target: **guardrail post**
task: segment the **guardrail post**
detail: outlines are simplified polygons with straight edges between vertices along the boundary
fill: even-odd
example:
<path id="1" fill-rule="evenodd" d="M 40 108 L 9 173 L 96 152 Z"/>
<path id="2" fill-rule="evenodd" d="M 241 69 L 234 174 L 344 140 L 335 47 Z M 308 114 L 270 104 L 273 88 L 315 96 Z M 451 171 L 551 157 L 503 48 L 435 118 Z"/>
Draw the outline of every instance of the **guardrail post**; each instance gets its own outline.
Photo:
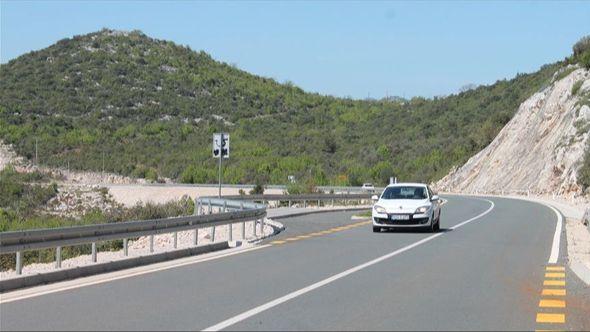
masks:
<path id="1" fill-rule="evenodd" d="M 174 245 L 173 243 L 174 249 L 177 249 L 178 235 L 177 231 L 176 233 L 175 231 L 173 234 Z"/>
<path id="2" fill-rule="evenodd" d="M 336 200 L 332 199 L 331 204 L 332 207 L 334 207 L 335 201 Z"/>
<path id="3" fill-rule="evenodd" d="M 96 242 L 92 242 L 92 253 L 91 258 L 92 256 L 92 262 L 95 263 L 97 262 L 97 249 Z"/>
<path id="4" fill-rule="evenodd" d="M 198 244 L 198 228 L 196 228 L 193 235 L 194 238 L 193 239 L 194 241 L 193 242 L 196 247 Z M 196 215 L 201 215 L 202 211 L 202 203 L 203 202 L 199 201 L 198 208 L 196 212 Z"/>
<path id="5" fill-rule="evenodd" d="M 289 199 L 288 204 L 289 209 L 291 206 L 291 202 Z"/>
<path id="6" fill-rule="evenodd" d="M 318 199 L 317 204 L 318 202 L 317 206 L 320 207 L 320 199 Z"/>
<path id="7" fill-rule="evenodd" d="M 16 254 L 16 266 L 15 268 L 17 276 L 22 274 L 22 253 L 23 255 L 22 251 L 17 251 Z"/>
<path id="8" fill-rule="evenodd" d="M 256 218 L 253 222 L 253 227 L 254 237 L 258 236 L 257 235 L 257 228 L 256 230 L 257 225 L 257 221 Z"/>
<path id="9" fill-rule="evenodd" d="M 263 217 L 261 220 L 260 218 L 261 224 L 261 237 L 264 237 L 264 232 L 265 222 Z"/>
<path id="10" fill-rule="evenodd" d="M 307 201 L 306 200 L 302 201 L 304 202 L 304 207 L 305 209 L 307 205 Z"/>
<path id="11" fill-rule="evenodd" d="M 211 242 L 215 242 L 215 227 L 214 225 L 211 229 Z M 208 202 L 208 214 L 212 214 L 213 210 L 212 211 L 212 206 L 211 199 L 209 199 Z"/>
<path id="12" fill-rule="evenodd" d="M 154 235 L 150 235 L 149 242 L 150 240 L 150 253 L 153 253 L 154 251 Z"/>
<path id="13" fill-rule="evenodd" d="M 242 239 L 246 239 L 246 222 L 242 222 Z M 240 204 L 240 210 L 244 210 L 244 205 L 242 201 Z"/>
<path id="14" fill-rule="evenodd" d="M 228 235 L 229 241 L 233 241 L 233 224 L 230 223 L 228 226 L 229 227 L 228 231 Z M 223 210 L 223 212 L 227 212 L 227 201 L 224 201 Z"/>
<path id="15" fill-rule="evenodd" d="M 128 256 L 128 239 L 124 238 L 126 239 L 123 239 L 123 246 L 124 256 Z"/>
<path id="16" fill-rule="evenodd" d="M 61 263 L 62 259 L 61 254 L 61 247 L 57 247 L 56 250 L 56 265 L 55 263 L 56 269 L 62 268 L 61 267 Z"/>

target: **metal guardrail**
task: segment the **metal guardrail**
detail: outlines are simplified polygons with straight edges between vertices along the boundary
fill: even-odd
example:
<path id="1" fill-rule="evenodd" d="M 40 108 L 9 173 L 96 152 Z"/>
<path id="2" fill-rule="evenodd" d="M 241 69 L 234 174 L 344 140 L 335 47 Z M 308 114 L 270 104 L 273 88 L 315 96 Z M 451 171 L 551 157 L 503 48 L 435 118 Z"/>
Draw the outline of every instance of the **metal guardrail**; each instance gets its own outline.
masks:
<path id="1" fill-rule="evenodd" d="M 55 267 L 61 269 L 61 247 L 92 244 L 92 262 L 97 263 L 97 242 L 112 240 L 123 240 L 123 254 L 128 257 L 128 239 L 146 236 L 150 236 L 150 252 L 154 253 L 154 236 L 160 234 L 173 233 L 174 249 L 177 248 L 177 232 L 181 231 L 194 230 L 193 244 L 198 245 L 198 229 L 211 227 L 211 241 L 215 242 L 215 227 L 238 223 L 242 223 L 242 238 L 245 238 L 245 223 L 253 220 L 255 237 L 258 223 L 264 230 L 264 218 L 267 214 L 266 205 L 252 202 L 257 201 L 267 202 L 272 201 L 280 201 L 289 202 L 290 207 L 292 201 L 302 201 L 306 207 L 308 201 L 317 201 L 319 206 L 320 201 L 331 200 L 333 206 L 335 201 L 342 201 L 347 202 L 353 200 L 359 201 L 370 199 L 371 194 L 317 194 L 295 195 L 264 195 L 230 196 L 221 198 L 205 197 L 195 199 L 195 211 L 193 216 L 186 216 L 138 221 L 131 221 L 103 224 L 44 229 L 4 232 L 0 233 L 0 254 L 16 253 L 16 273 L 21 275 L 23 263 L 23 251 L 56 248 Z M 233 228 L 229 227 L 229 240 L 233 241 Z"/>
<path id="2" fill-rule="evenodd" d="M 176 183 L 140 183 L 136 184 L 108 184 L 108 186 L 116 187 L 135 186 L 158 187 L 185 187 L 189 188 L 194 187 L 213 188 L 217 188 L 219 184 L 198 184 Z M 319 186 L 315 187 L 320 191 L 325 192 L 345 192 L 349 193 L 354 192 L 362 192 L 366 190 L 361 187 L 349 186 Z M 256 186 L 253 184 L 222 184 L 222 188 L 245 189 L 251 189 Z M 265 185 L 264 188 L 267 189 L 288 190 L 286 185 Z M 382 191 L 385 187 L 375 187 L 375 191 Z"/>

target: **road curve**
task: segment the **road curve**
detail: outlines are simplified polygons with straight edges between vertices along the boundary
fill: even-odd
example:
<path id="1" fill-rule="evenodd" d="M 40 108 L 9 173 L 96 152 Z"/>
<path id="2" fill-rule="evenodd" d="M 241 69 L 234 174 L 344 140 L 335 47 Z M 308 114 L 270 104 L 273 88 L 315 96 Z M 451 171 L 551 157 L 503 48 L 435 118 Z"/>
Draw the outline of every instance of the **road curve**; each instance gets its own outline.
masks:
<path id="1" fill-rule="evenodd" d="M 196 330 L 225 328 L 235 330 L 453 330 L 459 329 L 478 330 L 529 330 L 545 328 L 570 329 L 589 329 L 590 324 L 585 317 L 590 304 L 590 290 L 579 285 L 566 270 L 568 287 L 574 288 L 566 297 L 571 305 L 562 310 L 568 319 L 564 325 L 548 325 L 535 322 L 540 298 L 556 225 L 556 214 L 549 208 L 536 203 L 499 198 L 449 197 L 442 213 L 442 231 L 435 235 L 417 232 L 373 234 L 369 223 L 351 219 L 351 212 L 326 213 L 285 219 L 286 231 L 266 242 L 265 248 L 236 255 L 98 284 L 0 304 L 0 330 Z M 561 254 L 556 264 L 564 266 L 565 238 L 562 232 Z"/>

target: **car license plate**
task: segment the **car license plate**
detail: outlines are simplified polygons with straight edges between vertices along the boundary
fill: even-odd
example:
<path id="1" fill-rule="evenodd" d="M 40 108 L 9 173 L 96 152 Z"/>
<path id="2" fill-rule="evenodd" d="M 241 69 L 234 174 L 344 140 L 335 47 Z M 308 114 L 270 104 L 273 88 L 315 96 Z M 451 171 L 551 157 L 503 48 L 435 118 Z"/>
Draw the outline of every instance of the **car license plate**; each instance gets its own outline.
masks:
<path id="1" fill-rule="evenodd" d="M 409 220 L 410 218 L 410 216 L 408 215 L 391 215 L 390 218 L 392 220 Z"/>

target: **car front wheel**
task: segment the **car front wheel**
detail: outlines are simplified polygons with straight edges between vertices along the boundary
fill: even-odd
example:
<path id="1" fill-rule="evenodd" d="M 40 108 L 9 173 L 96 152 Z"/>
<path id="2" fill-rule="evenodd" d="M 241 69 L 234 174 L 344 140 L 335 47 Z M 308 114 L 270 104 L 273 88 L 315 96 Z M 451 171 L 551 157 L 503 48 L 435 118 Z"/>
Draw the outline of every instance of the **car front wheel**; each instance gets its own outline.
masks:
<path id="1" fill-rule="evenodd" d="M 376 233 L 381 232 L 381 228 L 379 227 L 373 226 L 373 232 Z"/>

